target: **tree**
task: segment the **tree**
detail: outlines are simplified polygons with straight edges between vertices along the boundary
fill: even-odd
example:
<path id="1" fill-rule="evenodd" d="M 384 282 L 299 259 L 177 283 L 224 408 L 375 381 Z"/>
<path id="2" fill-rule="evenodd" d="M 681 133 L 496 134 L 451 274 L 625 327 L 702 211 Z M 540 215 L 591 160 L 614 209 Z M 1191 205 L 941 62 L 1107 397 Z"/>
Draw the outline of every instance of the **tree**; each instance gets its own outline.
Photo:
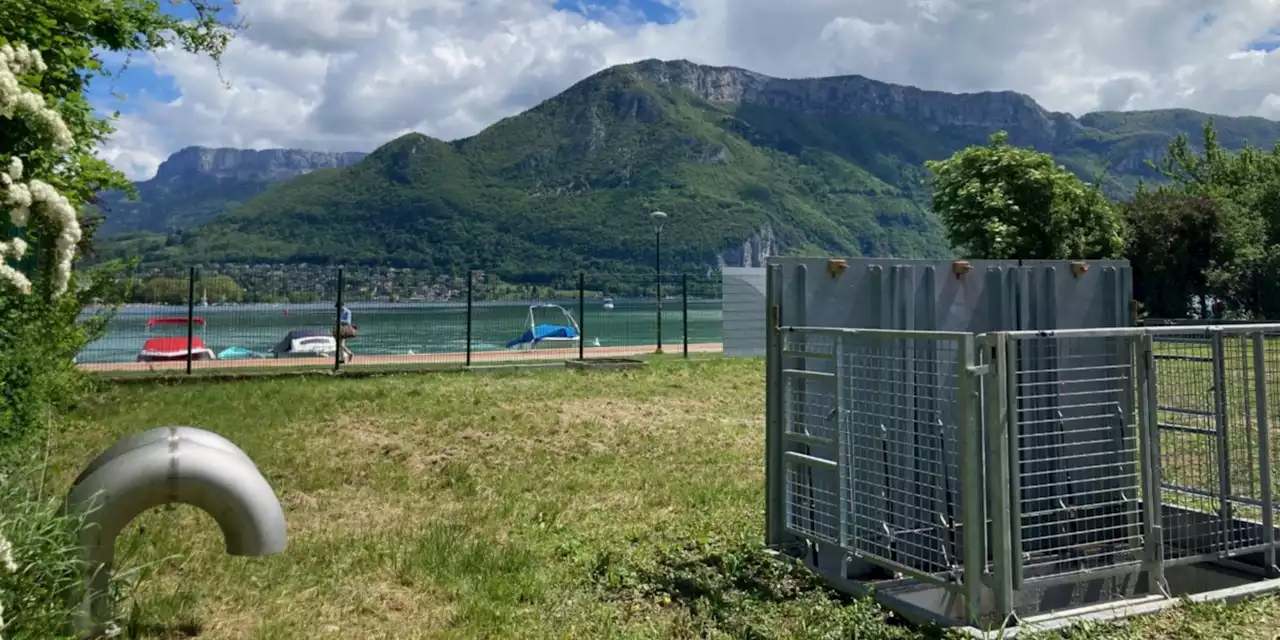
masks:
<path id="1" fill-rule="evenodd" d="M 0 143 L 0 145 L 0 303 L 0 446 L 0 462 L 46 422 L 44 413 L 75 399 L 70 387 L 76 377 L 72 359 L 106 324 L 102 315 L 80 323 L 76 321 L 88 300 L 119 300 L 123 292 L 113 284 L 122 265 L 117 262 L 73 278 L 76 257 L 91 247 L 92 225 L 85 225 L 78 215 L 101 189 L 133 189 L 125 177 L 93 153 L 111 131 L 110 119 L 97 116 L 84 95 L 90 83 L 111 74 L 100 62 L 97 51 L 138 52 L 170 46 L 219 58 L 237 27 L 218 20 L 218 8 L 206 0 L 191 0 L 197 18 L 189 21 L 161 13 L 159 3 L 149 0 L 0 0 Z"/>
<path id="2" fill-rule="evenodd" d="M 202 277 L 198 284 L 201 288 L 201 294 L 207 294 L 209 301 L 220 302 L 241 302 L 244 298 L 245 293 L 243 289 L 234 279 L 226 275 L 218 275 L 207 277 Z"/>
<path id="3" fill-rule="evenodd" d="M 189 279 L 185 277 L 162 277 L 149 278 L 134 291 L 133 301 L 137 302 L 176 305 L 186 304 L 190 289 Z M 196 302 L 205 295 L 211 302 L 241 302 L 244 298 L 244 290 L 234 279 L 225 275 L 201 276 L 195 284 Z"/>
<path id="4" fill-rule="evenodd" d="M 1006 132 L 993 133 L 987 146 L 972 146 L 956 153 L 946 160 L 926 162 L 933 188 L 932 210 L 941 218 L 951 243 L 967 257 L 993 259 L 1095 259 L 1120 257 L 1125 249 L 1126 230 L 1123 218 L 1095 186 L 1085 185 L 1079 178 L 1056 164 L 1048 154 L 1009 145 Z"/>
<path id="5" fill-rule="evenodd" d="M 1126 255 L 1134 269 L 1134 296 L 1143 303 L 1148 313 L 1161 318 L 1181 318 L 1193 313 L 1204 317 L 1206 310 L 1203 306 L 1210 296 L 1219 299 L 1235 299 L 1246 292 L 1235 290 L 1233 284 L 1239 281 L 1232 269 L 1237 263 L 1236 252 L 1241 243 L 1233 231 L 1244 231 L 1260 238 L 1264 230 L 1260 224 L 1250 229 L 1239 224 L 1241 213 L 1233 203 L 1164 188 L 1152 191 L 1141 188 L 1135 197 L 1120 207 L 1131 231 Z"/>
<path id="6" fill-rule="evenodd" d="M 1210 261 L 1197 263 L 1204 269 L 1207 293 L 1234 315 L 1280 317 L 1280 143 L 1268 153 L 1249 145 L 1234 155 L 1219 144 L 1214 123 L 1210 118 L 1203 127 L 1202 152 L 1192 149 L 1187 135 L 1180 135 L 1170 142 L 1161 161 L 1148 163 L 1170 182 L 1165 191 L 1174 192 L 1185 198 L 1197 198 L 1213 202 L 1217 212 Z M 1180 278 L 1176 273 L 1163 277 Z"/>

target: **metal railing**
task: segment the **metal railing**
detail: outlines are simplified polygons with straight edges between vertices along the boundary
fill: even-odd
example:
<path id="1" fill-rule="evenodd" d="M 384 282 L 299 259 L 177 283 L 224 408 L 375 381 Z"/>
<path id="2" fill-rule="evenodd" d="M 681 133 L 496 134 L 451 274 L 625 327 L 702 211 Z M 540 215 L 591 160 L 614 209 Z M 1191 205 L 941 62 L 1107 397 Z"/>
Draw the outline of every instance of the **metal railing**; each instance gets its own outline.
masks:
<path id="1" fill-rule="evenodd" d="M 781 449 L 781 495 L 785 531 L 801 539 L 841 549 L 848 556 L 964 595 L 965 619 L 1005 620 L 1018 609 L 1024 591 L 1145 571 L 1154 592 L 1169 596 L 1166 568 L 1188 563 L 1227 562 L 1264 576 L 1280 575 L 1275 560 L 1273 453 L 1269 442 L 1271 374 L 1280 370 L 1280 324 L 1145 327 L 973 334 L 780 326 L 770 370 L 771 397 L 780 401 L 781 437 L 770 442 Z"/>

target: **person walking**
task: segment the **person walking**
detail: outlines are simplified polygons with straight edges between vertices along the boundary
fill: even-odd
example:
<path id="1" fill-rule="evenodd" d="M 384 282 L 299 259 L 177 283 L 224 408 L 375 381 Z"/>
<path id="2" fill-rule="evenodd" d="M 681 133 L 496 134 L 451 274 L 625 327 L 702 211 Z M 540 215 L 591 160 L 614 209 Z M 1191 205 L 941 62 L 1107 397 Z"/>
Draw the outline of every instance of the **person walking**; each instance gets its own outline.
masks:
<path id="1" fill-rule="evenodd" d="M 345 344 L 346 340 L 355 338 L 358 334 L 358 326 L 353 324 L 352 319 L 352 312 L 344 303 L 340 309 L 339 318 L 338 340 L 342 343 L 342 350 L 347 361 L 350 362 L 354 354 Z"/>

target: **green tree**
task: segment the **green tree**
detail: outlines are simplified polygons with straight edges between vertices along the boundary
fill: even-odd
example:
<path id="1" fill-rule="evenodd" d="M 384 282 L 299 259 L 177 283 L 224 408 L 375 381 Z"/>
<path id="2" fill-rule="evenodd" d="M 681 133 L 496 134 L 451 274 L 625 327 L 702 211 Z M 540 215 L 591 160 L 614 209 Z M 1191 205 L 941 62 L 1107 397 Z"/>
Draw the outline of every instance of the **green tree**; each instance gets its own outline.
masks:
<path id="1" fill-rule="evenodd" d="M 20 164 L 22 179 L 48 184 L 78 212 L 103 189 L 132 189 L 126 177 L 93 153 L 112 130 L 110 119 L 97 115 L 84 95 L 90 84 L 113 74 L 98 58 L 97 51 L 142 52 L 170 46 L 219 58 L 237 27 L 219 20 L 219 7 L 206 0 L 191 0 L 196 18 L 188 21 L 162 12 L 154 0 L 0 0 L 0 48 L 36 50 L 44 64 L 31 66 L 16 77 L 18 90 L 37 95 L 61 123 L 62 130 L 41 125 L 41 118 L 21 110 L 0 109 L 0 165 Z M 103 289 L 113 278 L 81 275 L 66 285 L 66 295 L 60 295 L 66 276 L 60 273 L 58 226 L 46 217 L 31 215 L 29 220 L 14 218 L 8 210 L 0 212 L 0 243 L 16 239 L 30 248 L 19 265 L 32 283 L 33 295 L 21 295 L 9 282 L 0 284 L 0 378 L 6 392 L 0 395 L 0 455 L 16 447 L 43 422 L 39 413 L 75 399 L 50 380 L 73 375 L 72 358 L 105 324 L 104 317 L 77 324 L 76 318 L 86 302 L 94 299 L 110 301 L 121 292 Z M 91 249 L 92 225 L 80 221 L 79 254 Z M 120 271 L 119 263 L 104 266 L 104 272 Z"/>
<path id="2" fill-rule="evenodd" d="M 1240 233 L 1246 233 L 1260 240 L 1265 230 L 1261 224 L 1246 225 L 1250 217 L 1230 202 L 1163 188 L 1153 191 L 1141 188 L 1134 198 L 1120 206 L 1131 231 L 1126 255 L 1134 270 L 1134 294 L 1150 315 L 1162 318 L 1181 318 L 1193 313 L 1202 317 L 1207 313 L 1203 303 L 1210 297 L 1235 300 L 1246 293 L 1235 286 L 1241 280 L 1233 270 L 1238 265 L 1237 250 L 1241 245 Z"/>
<path id="3" fill-rule="evenodd" d="M 1211 259 L 1198 261 L 1198 267 L 1203 268 L 1209 295 L 1221 302 L 1230 314 L 1247 316 L 1280 317 L 1280 143 L 1269 152 L 1247 145 L 1237 153 L 1231 153 L 1219 143 L 1214 121 L 1208 120 L 1204 126 L 1200 152 L 1193 149 L 1187 136 L 1179 135 L 1170 142 L 1164 155 L 1158 162 L 1148 163 L 1171 182 L 1167 189 L 1191 198 L 1211 200 L 1220 213 L 1215 217 Z"/>
<path id="4" fill-rule="evenodd" d="M 226 275 L 215 275 L 217 276 L 202 277 L 197 285 L 201 288 L 197 295 L 207 295 L 208 300 L 212 302 L 241 302 L 245 295 L 244 289 L 232 278 Z"/>
<path id="5" fill-rule="evenodd" d="M 133 298 L 135 302 L 155 304 L 166 304 L 173 305 L 186 303 L 188 291 L 188 282 L 187 278 L 167 277 L 156 277 L 144 281 L 137 287 Z"/>
<path id="6" fill-rule="evenodd" d="M 932 210 L 941 218 L 951 243 L 966 257 L 992 259 L 1095 259 L 1120 257 L 1125 249 L 1126 230 L 1124 220 L 1096 186 L 1087 185 L 1073 174 L 1056 164 L 1051 155 L 1010 145 L 1006 132 L 993 133 L 987 145 L 965 148 L 945 160 L 926 162 L 933 190 Z"/>

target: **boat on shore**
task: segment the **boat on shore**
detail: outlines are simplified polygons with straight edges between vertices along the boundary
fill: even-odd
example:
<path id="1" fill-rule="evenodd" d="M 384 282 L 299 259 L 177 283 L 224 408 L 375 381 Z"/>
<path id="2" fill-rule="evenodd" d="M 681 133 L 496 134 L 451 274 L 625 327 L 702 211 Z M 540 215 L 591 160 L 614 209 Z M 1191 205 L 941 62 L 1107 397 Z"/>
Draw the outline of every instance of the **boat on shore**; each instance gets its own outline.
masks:
<path id="1" fill-rule="evenodd" d="M 528 312 L 528 328 L 522 335 L 507 342 L 505 346 L 509 349 L 526 349 L 531 350 L 543 345 L 565 346 L 578 343 L 581 339 L 579 324 L 569 311 L 559 305 L 547 303 L 530 305 Z M 562 319 L 559 323 L 538 322 L 538 311 L 554 314 L 555 311 L 559 311 Z"/>
<path id="2" fill-rule="evenodd" d="M 217 355 L 205 343 L 203 336 L 190 336 L 184 335 L 176 336 L 170 335 L 149 338 L 145 341 L 137 357 L 137 362 L 153 362 L 184 361 L 189 358 L 194 361 L 215 360 Z M 202 335 L 207 321 L 202 317 L 191 318 L 179 316 L 149 318 L 146 324 L 147 334 L 157 327 L 166 327 L 179 326 L 187 328 L 194 324 L 200 327 Z"/>
<path id="3" fill-rule="evenodd" d="M 332 358 L 339 347 L 332 330 L 318 329 L 296 329 L 288 332 L 283 339 L 272 348 L 271 353 L 275 358 L 288 357 L 319 357 Z M 352 355 L 349 349 L 343 345 L 343 361 L 349 361 Z"/>

